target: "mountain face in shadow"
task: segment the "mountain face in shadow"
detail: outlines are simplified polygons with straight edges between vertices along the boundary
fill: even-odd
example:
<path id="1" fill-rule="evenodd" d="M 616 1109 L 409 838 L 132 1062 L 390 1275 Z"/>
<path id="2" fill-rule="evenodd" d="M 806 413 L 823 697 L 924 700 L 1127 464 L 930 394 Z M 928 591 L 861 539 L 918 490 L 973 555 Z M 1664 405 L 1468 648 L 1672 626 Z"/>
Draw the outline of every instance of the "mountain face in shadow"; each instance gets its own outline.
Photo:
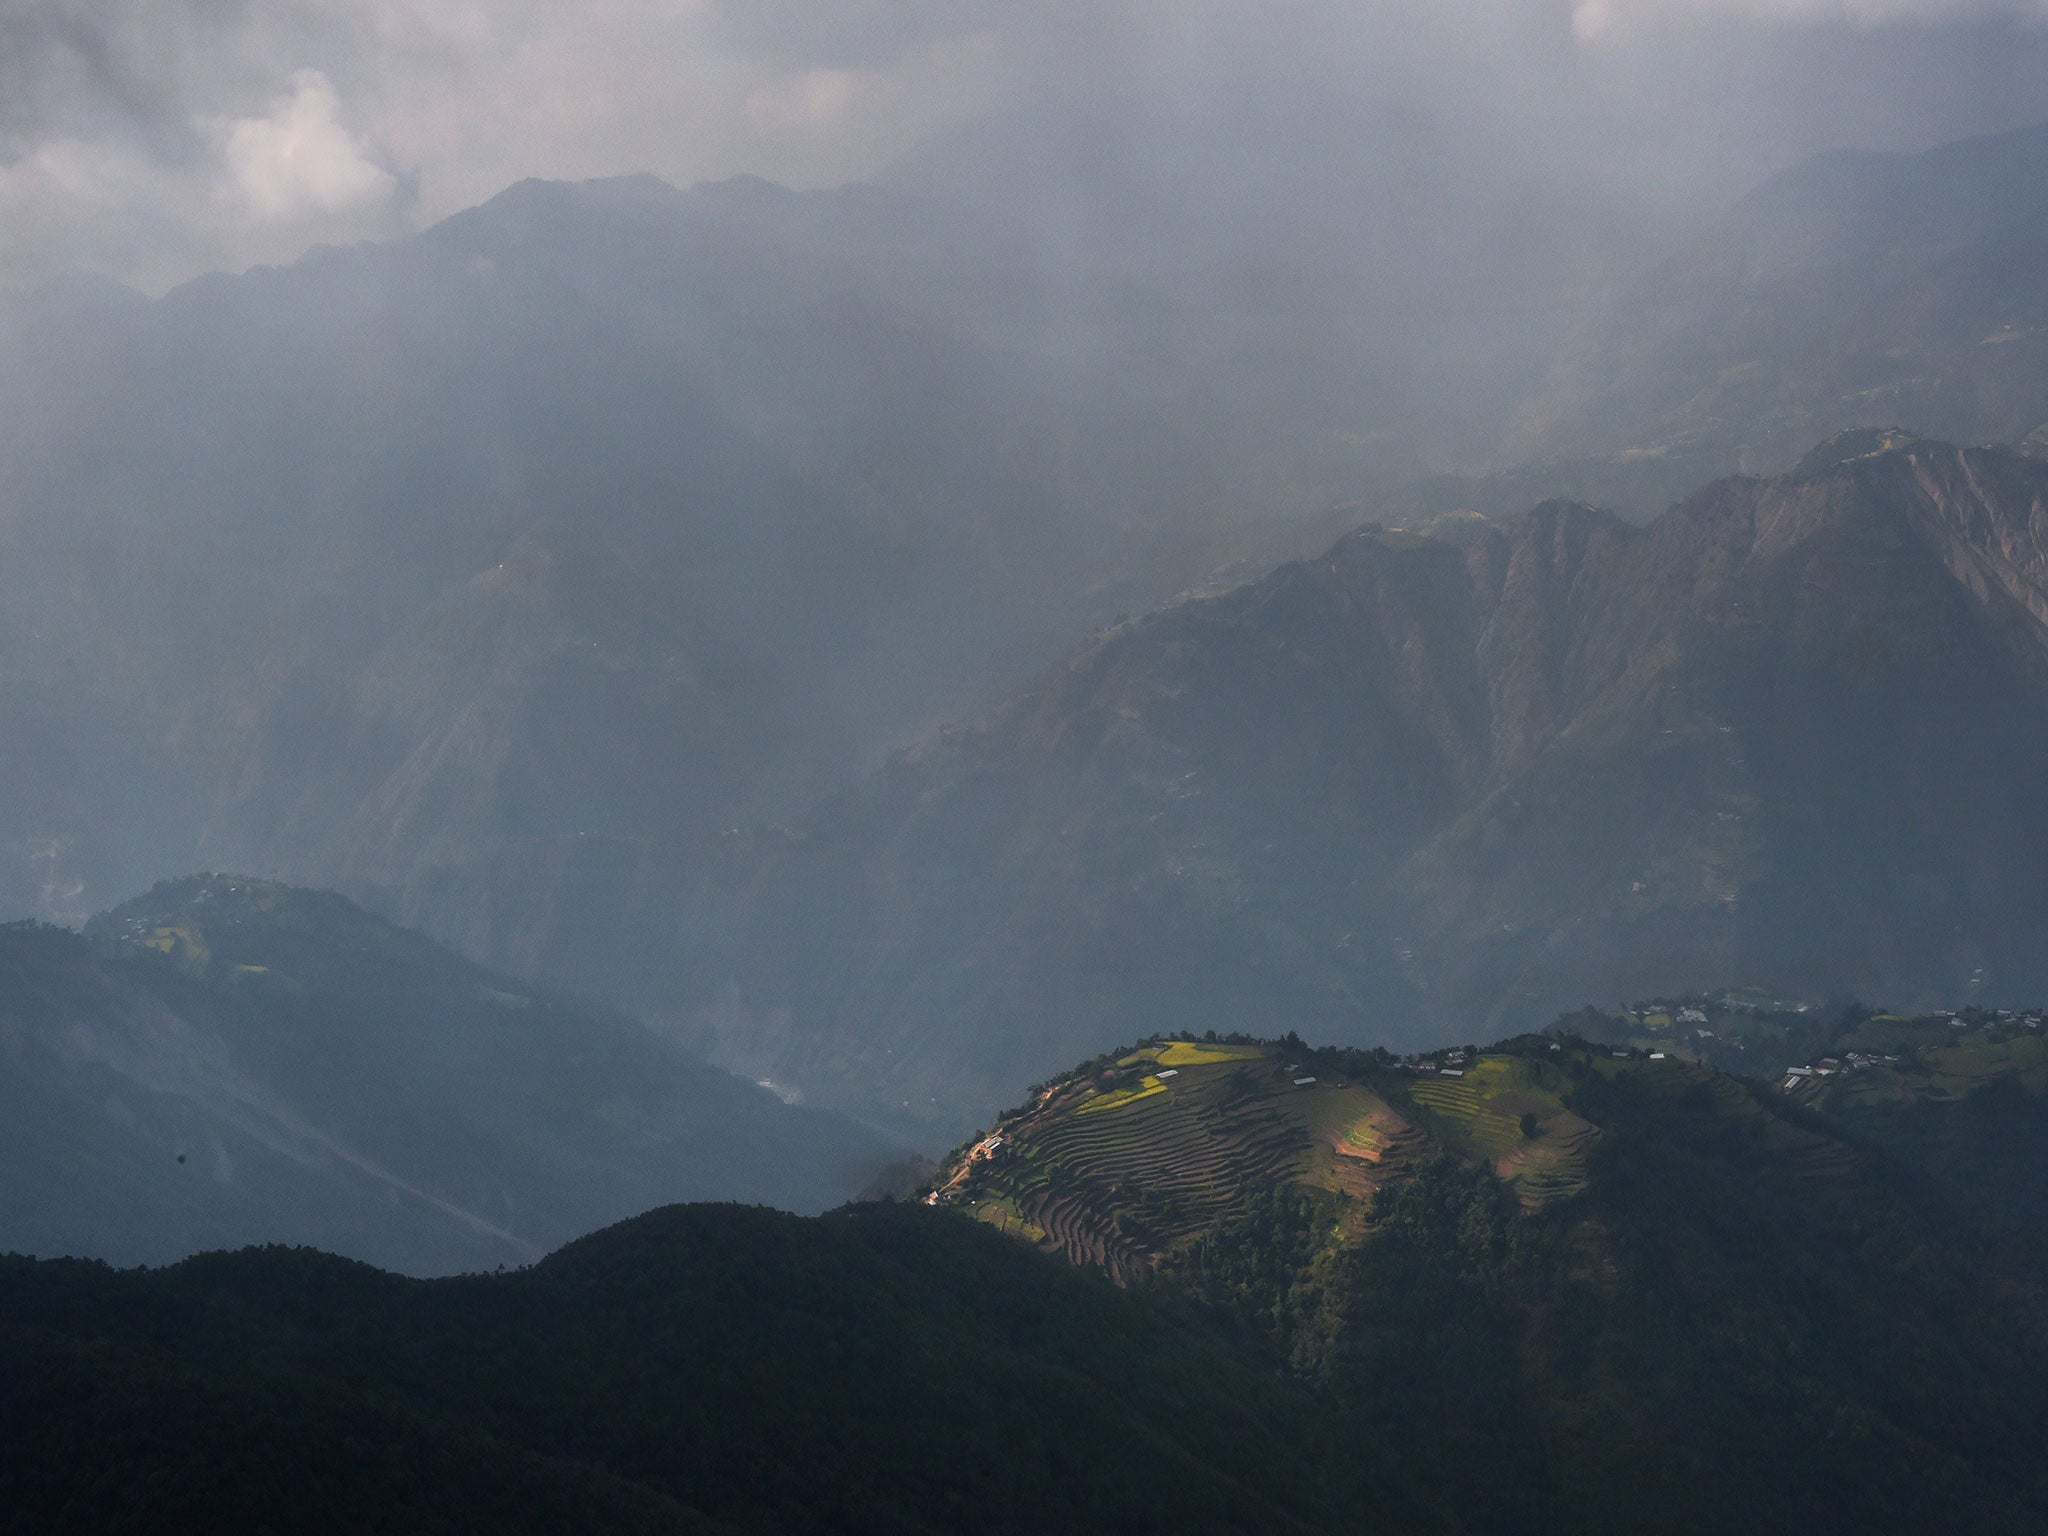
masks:
<path id="1" fill-rule="evenodd" d="M 1351 535 L 1319 560 L 1113 628 L 978 725 L 938 735 L 790 834 L 747 850 L 755 873 L 690 919 L 715 941 L 693 979 L 727 989 L 699 1006 L 729 1057 L 798 1082 L 852 1081 L 900 1112 L 1000 1101 L 1126 1021 L 1166 1028 L 1243 1028 L 1289 1020 L 1336 1040 L 1431 1042 L 1454 1020 L 1531 1021 L 1591 997 L 1637 995 L 1731 977 L 1793 995 L 2008 996 L 2047 991 L 2038 872 L 2048 847 L 2048 468 L 2020 455 L 1879 434 L 1837 440 L 1792 476 L 1717 483 L 1645 529 L 1575 504 L 1549 504 L 1506 522 L 1463 517 Z"/>
<path id="2" fill-rule="evenodd" d="M 814 1211 L 848 1198 L 892 1155 L 888 1142 L 830 1114 L 797 1109 L 684 1053 L 634 1021 L 546 994 L 466 962 L 418 934 L 395 928 L 335 896 L 218 875 L 169 883 L 92 921 L 85 935 L 19 923 L 0 930 L 0 1047 L 10 1064 L 0 1091 L 0 1247 L 146 1263 L 259 1240 L 313 1243 L 418 1274 L 525 1262 L 574 1235 L 678 1196 L 754 1200 Z"/>

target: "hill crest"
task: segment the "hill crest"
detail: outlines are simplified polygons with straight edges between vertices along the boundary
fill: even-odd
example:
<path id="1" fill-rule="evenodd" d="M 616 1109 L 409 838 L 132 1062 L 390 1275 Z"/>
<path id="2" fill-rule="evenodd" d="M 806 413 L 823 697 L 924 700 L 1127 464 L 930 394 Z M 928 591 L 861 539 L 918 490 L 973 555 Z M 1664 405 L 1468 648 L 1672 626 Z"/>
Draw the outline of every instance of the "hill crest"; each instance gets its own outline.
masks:
<path id="1" fill-rule="evenodd" d="M 1954 1137 L 1928 1134 L 1927 1121 L 1964 1108 L 1976 1120 L 1997 1104 L 2029 1125 L 2048 1124 L 2048 1054 L 2041 1010 L 1916 1015 L 1745 998 L 1729 993 L 1570 1014 L 1544 1033 L 1411 1055 L 1308 1046 L 1296 1038 L 1158 1038 L 1098 1058 L 1047 1083 L 947 1160 L 926 1197 L 1123 1282 L 1184 1268 L 1199 1247 L 1281 1199 L 1314 1202 L 1332 1239 L 1347 1246 L 1368 1238 L 1383 1196 L 1445 1164 L 1484 1173 L 1528 1216 L 1567 1206 L 1598 1178 L 1611 1133 L 1721 1142 L 1759 1171 L 1812 1194 L 1873 1176 L 1921 1179 L 1967 1202 L 1971 1180 Z"/>

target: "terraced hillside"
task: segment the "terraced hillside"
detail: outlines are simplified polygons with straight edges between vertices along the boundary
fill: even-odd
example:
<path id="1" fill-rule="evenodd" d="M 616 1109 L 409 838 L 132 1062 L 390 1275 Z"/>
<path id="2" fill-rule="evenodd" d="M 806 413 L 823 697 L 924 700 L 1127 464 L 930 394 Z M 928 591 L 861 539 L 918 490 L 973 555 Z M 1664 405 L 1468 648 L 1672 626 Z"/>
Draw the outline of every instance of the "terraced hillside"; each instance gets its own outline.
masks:
<path id="1" fill-rule="evenodd" d="M 2048 1047 L 2041 1014 L 1981 1011 L 1917 1016 L 1725 994 L 1568 1015 L 1544 1034 L 1406 1058 L 1285 1041 L 1158 1039 L 1097 1059 L 1052 1082 L 947 1162 L 928 1200 L 965 1209 L 981 1220 L 1125 1282 L 1157 1268 L 1175 1269 L 1210 1235 L 1259 1219 L 1277 1198 L 1305 1197 L 1330 1215 L 1327 1238 L 1346 1247 L 1371 1231 L 1375 1196 L 1425 1169 L 1447 1164 L 1489 1174 L 1527 1215 L 1566 1205 L 1599 1177 L 1600 1150 L 1621 1122 L 1660 1143 L 1731 1147 L 1799 1197 L 1855 1181 L 1879 1166 L 1906 1170 L 2001 1226 L 2048 1229 Z"/>
<path id="2" fill-rule="evenodd" d="M 1647 1092 L 1681 1095 L 1703 1083 L 1717 1116 L 1756 1125 L 1782 1151 L 1810 1136 L 1771 1114 L 1752 1088 L 1693 1064 L 1613 1051 L 1578 1041 L 1529 1036 L 1485 1052 L 1459 1051 L 1402 1060 L 1381 1053 L 1310 1049 L 1295 1041 L 1157 1039 L 1093 1062 L 1051 1083 L 948 1161 L 929 1201 L 968 1209 L 978 1218 L 1124 1281 L 1136 1277 L 1286 1190 L 1320 1191 L 1335 1199 L 1336 1228 L 1348 1238 L 1364 1235 L 1374 1194 L 1440 1160 L 1483 1169 L 1507 1186 L 1523 1210 L 1537 1211 L 1582 1192 L 1602 1129 L 1573 1105 L 1589 1085 L 1621 1076 L 1643 1077 Z"/>

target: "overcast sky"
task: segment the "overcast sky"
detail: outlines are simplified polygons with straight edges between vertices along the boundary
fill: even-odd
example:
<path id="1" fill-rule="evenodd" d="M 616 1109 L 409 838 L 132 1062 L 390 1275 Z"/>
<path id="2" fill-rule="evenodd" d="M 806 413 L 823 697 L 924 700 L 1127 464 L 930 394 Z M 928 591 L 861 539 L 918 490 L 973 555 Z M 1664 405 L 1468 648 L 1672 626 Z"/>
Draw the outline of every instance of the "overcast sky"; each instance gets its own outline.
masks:
<path id="1" fill-rule="evenodd" d="M 17 282 L 72 265 L 110 273 L 154 290 L 201 270 L 291 259 L 313 243 L 380 237 L 430 222 L 527 176 L 577 177 L 650 170 L 680 184 L 747 171 L 799 186 L 874 176 L 913 149 L 994 121 L 1018 136 L 1069 134 L 1069 163 L 1084 163 L 1094 143 L 1170 191 L 1216 173 L 1249 180 L 1328 156 L 1341 165 L 1418 123 L 1461 136 L 1470 162 L 1617 188 L 1654 206 L 1722 199 L 1802 154 L 1833 147 L 1913 148 L 2048 118 L 2048 0 L 1072 0 L 591 0 L 572 6 L 513 0 L 0 0 L 0 281 Z"/>

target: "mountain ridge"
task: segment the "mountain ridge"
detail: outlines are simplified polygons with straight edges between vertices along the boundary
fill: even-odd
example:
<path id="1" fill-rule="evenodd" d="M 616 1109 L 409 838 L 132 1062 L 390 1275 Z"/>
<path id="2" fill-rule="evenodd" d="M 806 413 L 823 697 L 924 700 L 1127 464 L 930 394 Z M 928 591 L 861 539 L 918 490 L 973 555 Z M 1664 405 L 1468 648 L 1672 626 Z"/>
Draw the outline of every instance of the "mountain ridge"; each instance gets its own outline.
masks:
<path id="1" fill-rule="evenodd" d="M 1128 1021 L 1225 1029 L 1279 1017 L 1348 1041 L 1420 1044 L 1438 1015 L 1511 1025 L 1580 1001 L 1740 975 L 1769 988 L 1940 997 L 1987 973 L 2019 995 L 2040 986 L 2030 862 L 2048 843 L 2036 793 L 2048 744 L 2048 633 L 2042 607 L 2048 468 L 2004 449 L 1958 449 L 1903 436 L 1797 475 L 1720 481 L 1647 528 L 1560 501 L 1506 521 L 1360 530 L 1318 559 L 1115 626 L 974 725 L 937 734 L 783 839 L 755 846 L 736 916 L 700 901 L 693 971 L 736 997 L 713 1051 L 803 1083 L 869 1073 L 958 1095 L 978 1054 L 982 1106 Z M 749 1041 L 749 1013 L 776 1018 L 777 1042 Z"/>
<path id="2" fill-rule="evenodd" d="M 241 877 L 203 876 L 165 883 L 93 920 L 82 935 L 23 923 L 0 928 L 0 1048 L 7 1052 L 0 1246 L 152 1263 L 259 1239 L 313 1242 L 418 1273 L 527 1262 L 561 1241 L 674 1194 L 717 1194 L 822 1208 L 847 1198 L 899 1152 L 892 1143 L 833 1116 L 797 1109 L 692 1057 L 636 1021 L 537 989 L 460 959 L 424 935 L 396 928 L 340 897 Z"/>

